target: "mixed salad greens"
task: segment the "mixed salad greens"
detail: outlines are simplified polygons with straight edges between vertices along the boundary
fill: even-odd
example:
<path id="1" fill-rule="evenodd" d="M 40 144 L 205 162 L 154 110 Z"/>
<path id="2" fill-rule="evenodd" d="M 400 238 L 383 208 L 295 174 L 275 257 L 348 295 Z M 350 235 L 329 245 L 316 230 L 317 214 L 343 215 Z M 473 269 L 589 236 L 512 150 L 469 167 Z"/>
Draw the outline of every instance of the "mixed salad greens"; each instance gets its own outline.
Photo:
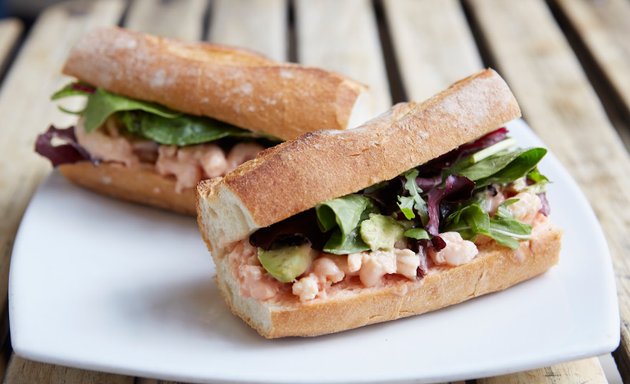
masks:
<path id="1" fill-rule="evenodd" d="M 86 132 L 93 132 L 112 116 L 117 119 L 118 125 L 123 131 L 136 137 L 151 140 L 163 145 L 186 146 L 214 142 L 219 140 L 240 139 L 254 140 L 267 147 L 277 144 L 280 140 L 272 136 L 239 128 L 229 124 L 209 118 L 181 113 L 155 103 L 138 100 L 115 94 L 82 82 L 72 82 L 50 96 L 53 101 L 69 97 L 79 96 L 87 97 L 86 107 L 80 111 L 73 111 L 59 107 L 64 112 L 81 116 L 83 120 L 83 126 Z M 93 159 L 90 155 L 77 141 L 74 127 L 60 129 L 52 126 L 45 132 L 37 137 L 35 150 L 43 156 L 49 158 L 53 166 L 87 160 L 97 163 L 99 159 Z"/>
<path id="2" fill-rule="evenodd" d="M 533 227 L 515 219 L 507 207 L 518 200 L 509 197 L 499 205 L 495 212 L 489 212 L 484 207 L 484 200 L 519 183 L 519 190 L 537 194 L 542 201 L 542 214 L 549 214 L 544 193 L 548 179 L 538 171 L 537 165 L 547 152 L 544 148 L 517 149 L 515 141 L 507 136 L 507 129 L 501 128 L 425 164 L 410 170 L 391 180 L 380 183 L 355 193 L 321 203 L 314 208 L 281 222 L 259 230 L 250 237 L 250 242 L 265 252 L 306 244 L 317 250 L 340 255 L 363 251 L 390 250 L 401 240 L 411 249 L 427 248 L 442 249 L 446 244 L 440 237 L 440 233 L 456 231 L 465 239 L 474 241 L 480 235 L 487 236 L 505 247 L 517 249 L 520 241 L 529 239 Z"/>
<path id="3" fill-rule="evenodd" d="M 97 88 L 85 83 L 75 82 L 67 85 L 52 95 L 51 100 L 57 100 L 73 96 L 87 96 L 87 104 L 82 111 L 71 111 L 61 108 L 64 112 L 81 115 L 84 119 L 84 129 L 90 133 L 100 126 L 112 115 L 116 116 L 128 132 L 144 138 L 152 140 L 160 144 L 182 146 L 205 143 L 228 137 L 279 140 L 267 135 L 242 129 L 210 118 L 190 115 L 177 112 L 158 104 L 134 99 L 109 92 L 101 88 Z"/>

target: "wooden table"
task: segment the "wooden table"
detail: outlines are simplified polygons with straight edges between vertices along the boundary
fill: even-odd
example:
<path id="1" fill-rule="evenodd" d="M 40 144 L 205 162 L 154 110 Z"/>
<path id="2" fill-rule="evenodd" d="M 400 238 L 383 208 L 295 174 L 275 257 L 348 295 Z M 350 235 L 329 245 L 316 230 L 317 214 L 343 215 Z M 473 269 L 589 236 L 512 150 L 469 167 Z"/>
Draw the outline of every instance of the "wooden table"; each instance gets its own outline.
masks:
<path id="1" fill-rule="evenodd" d="M 67 2 L 47 9 L 27 31 L 18 20 L 0 20 L 0 61 L 4 67 L 0 95 L 0 213 L 0 308 L 2 312 L 0 330 L 0 374 L 6 383 L 153 383 L 157 381 L 74 369 L 27 361 L 12 354 L 8 329 L 7 278 L 12 244 L 20 219 L 35 189 L 51 170 L 48 162 L 32 152 L 34 137 L 52 122 L 63 125 L 72 119 L 60 113 L 47 97 L 65 82 L 59 71 L 69 49 L 84 32 L 96 26 L 118 23 L 128 28 L 191 40 L 199 39 L 249 47 L 276 59 L 296 61 L 342 72 L 370 85 L 375 95 L 374 109 L 383 110 L 397 101 L 426 98 L 453 81 L 487 65 L 498 69 L 510 84 L 520 103 L 526 120 L 561 160 L 584 189 L 607 235 L 615 266 L 622 322 L 622 343 L 613 355 L 623 378 L 630 381 L 630 256 L 630 131 L 630 0 L 385 0 L 381 1 L 357 0 L 135 0 L 130 3 L 120 0 Z M 598 359 L 593 358 L 505 376 L 477 379 L 477 383 L 547 383 L 606 382 Z"/>

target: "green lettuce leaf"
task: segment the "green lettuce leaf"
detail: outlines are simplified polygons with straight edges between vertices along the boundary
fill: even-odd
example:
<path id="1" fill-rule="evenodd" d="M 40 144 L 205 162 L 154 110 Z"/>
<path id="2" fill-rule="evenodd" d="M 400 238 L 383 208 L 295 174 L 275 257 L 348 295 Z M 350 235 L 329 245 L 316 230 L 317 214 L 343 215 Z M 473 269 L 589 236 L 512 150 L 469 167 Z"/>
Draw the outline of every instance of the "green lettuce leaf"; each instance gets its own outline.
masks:
<path id="1" fill-rule="evenodd" d="M 269 138 L 257 133 L 237 128 L 228 124 L 207 118 L 188 115 L 184 115 L 174 118 L 169 118 L 154 114 L 144 113 L 136 111 L 119 112 L 120 119 L 129 132 L 133 133 L 152 140 L 161 144 L 181 146 L 205 143 L 227 137 L 256 138 Z"/>
<path id="2" fill-rule="evenodd" d="M 473 240 L 479 235 L 484 235 L 493 239 L 498 243 L 509 248 L 514 249 L 519 248 L 519 241 L 528 240 L 531 234 L 531 226 L 515 220 L 506 208 L 509 205 L 514 203 L 518 199 L 509 199 L 500 205 L 495 215 L 491 218 L 478 204 L 474 203 L 463 207 L 449 216 L 446 221 L 445 231 L 454 231 L 459 232 L 463 239 Z"/>
<path id="3" fill-rule="evenodd" d="M 530 171 L 526 176 L 528 180 L 534 183 L 528 186 L 527 186 L 526 190 L 536 194 L 543 193 L 546 189 L 546 185 L 550 182 L 548 178 L 539 172 L 538 168 L 536 167 Z"/>
<path id="4" fill-rule="evenodd" d="M 404 232 L 404 236 L 410 238 L 418 240 L 420 240 L 425 239 L 429 241 L 430 237 L 428 233 L 425 229 L 421 228 L 412 228 L 410 229 L 409 229 Z"/>
<path id="5" fill-rule="evenodd" d="M 547 150 L 543 148 L 532 148 L 530 149 L 520 149 L 512 151 L 501 152 L 480 161 L 462 170 L 458 171 L 459 175 L 464 176 L 474 181 L 476 185 L 476 190 L 491 184 L 505 184 L 513 181 L 528 174 L 546 154 Z"/>
<path id="6" fill-rule="evenodd" d="M 417 169 L 414 169 L 403 174 L 406 180 L 404 187 L 406 191 L 408 191 L 410 196 L 398 196 L 398 205 L 401 211 L 407 220 L 411 220 L 415 218 L 414 208 L 419 214 L 422 222 L 425 226 L 428 221 L 428 212 L 426 203 L 421 196 L 422 190 L 417 186 L 416 179 L 419 173 Z"/>
<path id="7" fill-rule="evenodd" d="M 323 232 L 327 232 L 339 226 L 342 236 L 347 236 L 357 227 L 361 220 L 367 218 L 366 210 L 371 210 L 373 205 L 370 199 L 364 196 L 356 194 L 352 194 L 322 203 L 316 206 L 316 212 L 319 224 Z"/>
<path id="8" fill-rule="evenodd" d="M 339 228 L 334 230 L 330 238 L 323 247 L 324 252 L 342 255 L 369 250 L 370 248 L 362 239 L 359 232 L 359 227 L 355 227 L 351 232 L 344 236 Z"/>
<path id="9" fill-rule="evenodd" d="M 91 132 L 105 122 L 105 120 L 115 113 L 125 111 L 143 111 L 150 114 L 172 119 L 180 117 L 182 114 L 169 109 L 158 104 L 141 101 L 129 98 L 108 92 L 98 87 L 95 92 L 88 97 L 88 101 L 84 112 L 85 122 L 84 124 L 86 132 Z"/>
<path id="10" fill-rule="evenodd" d="M 52 95 L 51 99 L 55 100 L 75 96 L 87 96 L 87 103 L 84 110 L 75 112 L 59 107 L 63 112 L 82 115 L 84 119 L 84 128 L 87 132 L 91 132 L 103 124 L 111 116 L 115 114 L 129 132 L 154 141 L 161 144 L 182 146 L 205 143 L 228 137 L 259 139 L 263 139 L 273 142 L 281 141 L 272 136 L 246 130 L 213 119 L 180 113 L 158 104 L 134 99 L 116 94 L 97 88 L 90 92 L 91 86 L 83 83 L 70 83 Z"/>
<path id="11" fill-rule="evenodd" d="M 332 231 L 331 236 L 324 246 L 323 251 L 335 254 L 345 254 L 363 251 L 371 249 L 362 239 L 359 230 L 359 224 L 363 221 L 369 218 L 369 215 L 374 209 L 373 203 L 368 197 L 356 194 L 352 194 L 322 203 L 316 206 L 316 213 L 320 229 L 324 232 Z"/>
<path id="12" fill-rule="evenodd" d="M 50 99 L 53 101 L 69 97 L 80 96 L 89 96 L 91 93 L 87 89 L 92 87 L 86 84 L 78 82 L 78 83 L 73 82 L 66 85 L 62 88 L 53 94 Z M 85 109 L 78 111 L 73 111 L 66 108 L 62 106 L 58 106 L 58 109 L 65 113 L 76 115 L 84 115 Z"/>

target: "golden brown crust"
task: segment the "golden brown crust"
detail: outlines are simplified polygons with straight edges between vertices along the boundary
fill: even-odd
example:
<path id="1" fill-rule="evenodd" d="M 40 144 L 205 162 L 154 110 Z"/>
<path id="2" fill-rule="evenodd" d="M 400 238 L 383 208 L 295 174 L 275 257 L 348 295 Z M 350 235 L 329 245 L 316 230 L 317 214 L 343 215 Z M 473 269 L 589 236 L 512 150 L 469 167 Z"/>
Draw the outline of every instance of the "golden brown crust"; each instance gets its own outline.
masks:
<path id="1" fill-rule="evenodd" d="M 562 232 L 547 222 L 535 227 L 532 240 L 523 244 L 517 252 L 494 244 L 481 247 L 479 255 L 470 263 L 433 272 L 416 282 L 403 281 L 378 289 L 365 289 L 355 294 L 346 294 L 328 299 L 318 299 L 302 305 L 296 300 L 294 305 L 276 306 L 258 301 L 258 308 L 244 306 L 238 290 L 228 287 L 225 274 L 218 274 L 219 287 L 232 311 L 265 337 L 272 338 L 291 336 L 314 336 L 347 330 L 367 325 L 425 313 L 468 300 L 485 294 L 502 290 L 543 273 L 558 262 Z"/>
<path id="2" fill-rule="evenodd" d="M 388 112 L 357 128 L 345 131 L 324 131 L 312 132 L 264 151 L 258 157 L 225 176 L 220 182 L 202 183 L 198 186 L 201 217 L 210 212 L 236 211 L 248 222 L 234 227 L 241 231 L 212 228 L 223 224 L 216 221 L 204 226 L 213 252 L 219 252 L 223 244 L 243 239 L 258 228 L 270 225 L 308 209 L 324 201 L 358 191 L 381 181 L 388 180 L 411 168 L 430 160 L 501 126 L 520 115 L 520 110 L 510 90 L 501 77 L 492 70 L 485 70 L 460 81 L 423 103 L 402 103 L 395 106 Z M 227 206 L 226 197 L 232 195 L 229 200 L 240 206 Z M 222 239 L 215 235 L 222 231 L 226 233 Z"/>
<path id="3" fill-rule="evenodd" d="M 157 173 L 152 166 L 142 167 L 144 166 L 127 167 L 123 165 L 114 163 L 102 163 L 95 165 L 88 161 L 83 161 L 72 164 L 65 164 L 58 167 L 59 171 L 69 180 L 79 185 L 105 195 L 129 201 L 166 209 L 183 214 L 196 215 L 194 189 L 188 189 L 179 193 L 175 192 L 175 179 L 171 177 L 166 177 Z"/>
<path id="4" fill-rule="evenodd" d="M 84 36 L 72 50 L 63 69 L 64 73 L 89 83 L 126 96 L 155 102 L 186 113 L 208 116 L 247 129 L 264 132 L 283 139 L 292 139 L 303 133 L 319 129 L 347 129 L 354 109 L 363 110 L 358 104 L 367 87 L 341 75 L 323 70 L 287 63 L 277 63 L 263 56 L 241 49 L 205 43 L 191 43 L 138 33 L 114 27 L 95 29 Z M 367 116 L 353 116 L 362 122 Z"/>

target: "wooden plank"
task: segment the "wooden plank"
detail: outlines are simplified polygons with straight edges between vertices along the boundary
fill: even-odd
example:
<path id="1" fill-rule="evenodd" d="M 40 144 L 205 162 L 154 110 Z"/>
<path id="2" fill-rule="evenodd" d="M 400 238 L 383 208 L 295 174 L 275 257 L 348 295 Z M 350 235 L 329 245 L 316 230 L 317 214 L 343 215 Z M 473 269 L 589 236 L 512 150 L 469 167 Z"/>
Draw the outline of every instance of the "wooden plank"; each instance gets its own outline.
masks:
<path id="1" fill-rule="evenodd" d="M 55 384 L 59 383 L 72 384 L 134 384 L 134 378 L 132 377 L 68 368 L 66 367 L 29 361 L 13 355 L 4 382 L 6 384 Z"/>
<path id="2" fill-rule="evenodd" d="M 396 58 L 401 71 L 401 75 L 408 97 L 413 100 L 423 100 L 442 90 L 455 81 L 456 81 L 484 67 L 461 6 L 458 0 L 446 0 L 438 2 L 431 0 L 385 0 L 384 7 L 388 25 L 390 30 Z"/>
<path id="3" fill-rule="evenodd" d="M 553 384 L 576 383 L 603 384 L 607 383 L 605 376 L 597 358 L 592 358 L 573 362 L 558 364 L 550 367 L 509 375 L 500 376 L 482 379 L 477 379 L 477 384 Z"/>
<path id="4" fill-rule="evenodd" d="M 310 1 L 306 0 L 297 0 L 295 4 L 298 60 L 302 63 L 320 67 L 335 71 L 351 77 L 370 86 L 373 101 L 372 106 L 373 114 L 383 112 L 391 106 L 391 97 L 372 3 L 368 0 L 343 1 L 329 0 Z"/>
<path id="5" fill-rule="evenodd" d="M 69 123 L 72 119 L 58 112 L 56 106 L 49 101 L 49 95 L 66 81 L 60 74 L 60 69 L 70 47 L 85 31 L 96 26 L 115 23 L 119 18 L 124 8 L 122 1 L 105 0 L 94 2 L 74 2 L 61 4 L 48 9 L 36 22 L 16 59 L 8 72 L 0 91 L 0 114 L 3 118 L 0 139 L 0 179 L 2 183 L 0 190 L 0 210 L 3 214 L 0 224 L 0 306 L 3 320 L 7 318 L 7 285 L 10 253 L 17 228 L 25 208 L 34 190 L 51 168 L 49 163 L 33 152 L 34 137 L 52 122 L 59 124 Z M 19 366 L 10 365 L 8 371 L 13 373 L 5 382 L 12 383 L 20 377 L 15 372 L 29 371 L 32 367 L 34 372 L 38 371 L 37 366 L 14 358 Z"/>
<path id="6" fill-rule="evenodd" d="M 22 23 L 17 19 L 4 19 L 0 21 L 0 68 L 4 68 L 6 61 L 23 29 Z"/>
<path id="7" fill-rule="evenodd" d="M 630 111 L 630 60 L 630 2 L 623 0 L 591 1 L 583 0 L 554 0 L 573 26 L 609 82 L 622 100 L 627 111 Z"/>
<path id="8" fill-rule="evenodd" d="M 213 42 L 243 47 L 262 53 L 273 59 L 281 61 L 287 60 L 287 0 L 214 0 L 212 4 L 209 33 L 207 39 Z"/>
<path id="9" fill-rule="evenodd" d="M 8 60 L 10 54 L 23 28 L 22 23 L 16 19 L 5 19 L 0 21 L 0 68 L 4 68 Z M 8 358 L 9 343 L 8 336 L 8 319 L 5 312 L 0 312 L 0 315 L 4 315 L 6 317 L 0 318 L 0 376 L 3 378 Z M 6 280 L 4 280 L 0 283 L 6 284 Z"/>
<path id="10" fill-rule="evenodd" d="M 604 229 L 612 255 L 616 274 L 622 321 L 622 345 L 616 356 L 618 364 L 628 366 L 630 341 L 630 260 L 626 257 L 630 244 L 630 210 L 630 179 L 619 175 L 630 175 L 630 159 L 619 137 L 607 118 L 601 104 L 580 65 L 544 2 L 540 0 L 525 0 L 517 2 L 505 2 L 498 0 L 472 0 L 467 2 L 489 47 L 498 68 L 511 86 L 519 101 L 526 119 L 574 176 L 587 196 Z"/>
<path id="11" fill-rule="evenodd" d="M 134 0 L 129 9 L 125 23 L 125 27 L 133 30 L 145 32 L 162 36 L 194 41 L 202 38 L 203 25 L 207 4 L 207 0 Z"/>

